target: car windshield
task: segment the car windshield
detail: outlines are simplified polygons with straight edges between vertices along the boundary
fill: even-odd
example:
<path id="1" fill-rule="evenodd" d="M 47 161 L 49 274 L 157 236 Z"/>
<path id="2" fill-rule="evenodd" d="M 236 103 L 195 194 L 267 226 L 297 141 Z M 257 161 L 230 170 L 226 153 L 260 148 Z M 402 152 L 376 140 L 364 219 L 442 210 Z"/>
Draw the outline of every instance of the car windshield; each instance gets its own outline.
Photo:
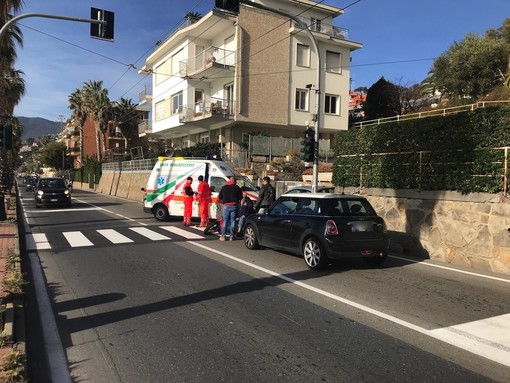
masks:
<path id="1" fill-rule="evenodd" d="M 63 179 L 40 179 L 38 187 L 43 189 L 48 188 L 64 188 L 66 187 L 65 183 Z"/>

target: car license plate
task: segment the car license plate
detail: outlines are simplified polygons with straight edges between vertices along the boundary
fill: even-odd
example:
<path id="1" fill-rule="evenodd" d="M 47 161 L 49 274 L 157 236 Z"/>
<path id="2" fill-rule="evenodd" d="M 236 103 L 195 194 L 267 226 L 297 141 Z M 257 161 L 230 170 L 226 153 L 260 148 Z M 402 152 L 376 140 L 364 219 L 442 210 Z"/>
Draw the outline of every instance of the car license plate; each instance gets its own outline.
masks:
<path id="1" fill-rule="evenodd" d="M 352 222 L 350 223 L 351 227 L 351 231 L 354 232 L 371 232 L 373 231 L 374 223 L 372 222 Z"/>
<path id="2" fill-rule="evenodd" d="M 50 199 L 50 202 L 58 202 L 58 199 Z"/>

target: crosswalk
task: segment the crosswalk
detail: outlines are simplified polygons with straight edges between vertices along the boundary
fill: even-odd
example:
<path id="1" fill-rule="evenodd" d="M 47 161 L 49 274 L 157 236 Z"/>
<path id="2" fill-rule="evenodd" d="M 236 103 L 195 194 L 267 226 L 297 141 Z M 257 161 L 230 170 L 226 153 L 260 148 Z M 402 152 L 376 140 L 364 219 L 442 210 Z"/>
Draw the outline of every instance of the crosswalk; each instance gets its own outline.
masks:
<path id="1" fill-rule="evenodd" d="M 40 233 L 29 233 L 26 237 L 26 245 L 28 251 L 32 251 L 53 249 L 57 246 L 61 247 L 78 248 L 98 246 L 104 246 L 137 243 L 145 243 L 153 241 L 192 240 L 202 240 L 206 238 L 203 232 L 203 228 L 193 227 L 189 227 L 189 230 L 173 226 L 156 226 L 152 227 L 129 227 L 101 229 L 93 230 L 77 230 L 60 232 Z M 195 232 L 189 231 L 195 229 Z"/>

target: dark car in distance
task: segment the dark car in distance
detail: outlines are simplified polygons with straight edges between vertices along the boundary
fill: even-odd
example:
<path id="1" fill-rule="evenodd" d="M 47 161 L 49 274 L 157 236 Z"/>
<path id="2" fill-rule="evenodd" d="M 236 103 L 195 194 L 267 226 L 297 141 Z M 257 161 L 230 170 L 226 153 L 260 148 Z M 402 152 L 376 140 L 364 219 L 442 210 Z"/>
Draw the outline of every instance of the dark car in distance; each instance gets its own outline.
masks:
<path id="1" fill-rule="evenodd" d="M 24 181 L 26 190 L 27 192 L 30 191 L 34 191 L 35 183 L 36 185 L 38 177 L 32 176 L 27 176 Z"/>
<path id="2" fill-rule="evenodd" d="M 302 193 L 312 193 L 312 187 L 310 186 L 297 186 L 290 189 L 283 194 Z M 328 187 L 324 186 L 326 187 L 318 187 L 316 191 L 318 193 L 334 193 L 335 189 L 334 187 Z"/>
<path id="3" fill-rule="evenodd" d="M 386 260 L 389 249 L 389 241 L 384 220 L 375 211 L 367 199 L 361 196 L 352 195 L 321 193 L 296 193 L 281 195 L 269 209 L 268 213 L 251 215 L 246 222 L 244 232 L 244 243 L 248 249 L 256 249 L 260 247 L 266 247 L 302 255 L 307 266 L 311 269 L 321 269 L 328 265 L 332 259 L 339 259 L 351 257 L 361 258 L 369 264 L 374 265 L 380 264 Z"/>
<path id="4" fill-rule="evenodd" d="M 35 186 L 34 191 L 35 204 L 38 209 L 40 206 L 59 205 L 69 207 L 71 206 L 71 194 L 65 179 L 56 177 L 45 177 L 43 178 L 39 178 Z"/>

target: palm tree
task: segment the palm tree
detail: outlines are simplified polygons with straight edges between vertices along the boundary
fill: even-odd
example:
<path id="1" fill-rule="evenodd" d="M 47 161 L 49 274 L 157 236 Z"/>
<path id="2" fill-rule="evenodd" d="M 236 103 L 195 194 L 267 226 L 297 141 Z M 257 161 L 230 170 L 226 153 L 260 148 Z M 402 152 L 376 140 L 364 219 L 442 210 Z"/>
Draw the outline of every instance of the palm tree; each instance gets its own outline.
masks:
<path id="1" fill-rule="evenodd" d="M 84 108 L 83 90 L 79 89 L 75 89 L 75 91 L 68 96 L 68 108 L 71 110 L 72 114 L 73 125 L 77 128 L 79 132 L 80 142 L 80 153 L 79 162 L 81 168 L 83 165 L 83 153 L 84 149 L 83 134 L 83 129 L 85 122 L 87 118 L 87 114 Z"/>
<path id="2" fill-rule="evenodd" d="M 125 149 L 128 149 L 128 138 L 133 136 L 133 133 L 138 129 L 138 123 L 136 111 L 136 106 L 132 103 L 131 99 L 126 99 L 121 97 L 119 101 L 113 102 L 112 107 L 113 112 L 112 115 L 113 122 L 119 127 L 125 143 Z"/>
<path id="3" fill-rule="evenodd" d="M 190 25 L 194 23 L 202 18 L 202 16 L 200 13 L 191 11 L 187 13 L 186 13 L 184 17 L 185 22 L 186 20 L 186 25 Z"/>
<path id="4" fill-rule="evenodd" d="M 88 116 L 90 116 L 94 122 L 96 129 L 97 158 L 99 162 L 106 149 L 105 140 L 106 142 L 105 135 L 111 115 L 111 103 L 108 97 L 108 90 L 102 88 L 103 81 L 93 81 L 91 80 L 84 84 L 83 90 L 84 102 L 84 109 Z"/>
<path id="5" fill-rule="evenodd" d="M 0 25 L 4 25 L 9 17 L 10 12 L 13 11 L 13 13 L 18 13 L 22 8 L 24 1 L 22 0 L 3 0 L 0 4 Z"/>

